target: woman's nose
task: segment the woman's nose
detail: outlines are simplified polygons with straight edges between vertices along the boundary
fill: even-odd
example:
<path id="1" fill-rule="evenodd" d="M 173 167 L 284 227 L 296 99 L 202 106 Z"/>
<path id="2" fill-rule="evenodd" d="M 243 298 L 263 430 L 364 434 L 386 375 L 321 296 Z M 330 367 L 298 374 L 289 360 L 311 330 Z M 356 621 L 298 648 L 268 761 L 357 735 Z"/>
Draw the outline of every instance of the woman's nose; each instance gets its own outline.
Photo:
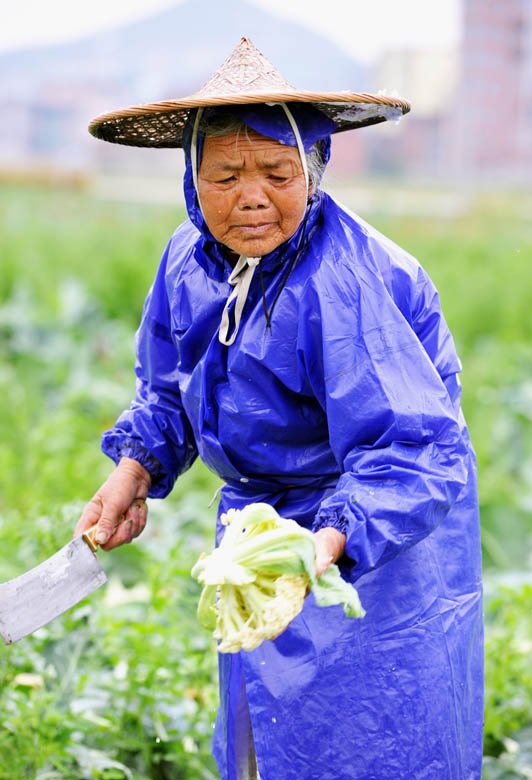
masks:
<path id="1" fill-rule="evenodd" d="M 269 205 L 269 199 L 263 186 L 258 182 L 247 182 L 242 184 L 241 191 L 239 195 L 238 205 L 240 209 L 254 209 L 267 208 Z"/>

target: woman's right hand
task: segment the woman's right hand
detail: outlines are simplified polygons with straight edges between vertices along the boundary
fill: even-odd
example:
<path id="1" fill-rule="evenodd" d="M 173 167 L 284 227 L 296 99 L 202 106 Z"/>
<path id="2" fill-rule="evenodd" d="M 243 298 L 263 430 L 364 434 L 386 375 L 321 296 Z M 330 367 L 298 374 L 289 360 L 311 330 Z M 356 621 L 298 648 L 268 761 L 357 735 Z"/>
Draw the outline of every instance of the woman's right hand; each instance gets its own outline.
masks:
<path id="1" fill-rule="evenodd" d="M 150 474 L 140 463 L 124 456 L 114 471 L 85 507 L 75 529 L 74 536 L 79 536 L 90 528 L 97 524 L 95 540 L 105 551 L 131 541 L 143 531 L 146 524 L 148 508 L 145 501 L 151 482 Z"/>

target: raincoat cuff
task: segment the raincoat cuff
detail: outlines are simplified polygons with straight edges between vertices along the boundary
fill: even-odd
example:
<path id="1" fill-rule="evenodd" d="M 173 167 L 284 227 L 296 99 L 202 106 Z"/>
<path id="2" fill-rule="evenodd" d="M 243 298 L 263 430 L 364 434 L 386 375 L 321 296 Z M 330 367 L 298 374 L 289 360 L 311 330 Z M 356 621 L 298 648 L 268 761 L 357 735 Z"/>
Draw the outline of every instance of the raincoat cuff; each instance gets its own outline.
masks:
<path id="1" fill-rule="evenodd" d="M 138 441 L 134 440 L 110 441 L 104 437 L 102 440 L 102 451 L 118 465 L 122 457 L 127 457 L 137 461 L 147 470 L 151 478 L 151 482 L 148 497 L 153 498 L 164 498 L 172 489 L 174 480 L 167 473 L 161 463 L 144 447 Z"/>
<path id="2" fill-rule="evenodd" d="M 349 532 L 349 521 L 337 512 L 332 515 L 317 516 L 312 527 L 312 531 L 316 532 L 321 529 L 326 527 L 330 527 L 335 529 L 347 536 Z"/>
<path id="3" fill-rule="evenodd" d="M 312 531 L 316 532 L 322 528 L 329 527 L 335 528 L 346 536 L 346 545 L 344 553 L 337 563 L 343 576 L 354 582 L 366 571 L 363 562 L 359 558 L 357 544 L 365 526 L 365 517 L 362 508 L 352 501 L 348 505 L 340 499 L 333 505 L 322 505 L 313 522 Z"/>

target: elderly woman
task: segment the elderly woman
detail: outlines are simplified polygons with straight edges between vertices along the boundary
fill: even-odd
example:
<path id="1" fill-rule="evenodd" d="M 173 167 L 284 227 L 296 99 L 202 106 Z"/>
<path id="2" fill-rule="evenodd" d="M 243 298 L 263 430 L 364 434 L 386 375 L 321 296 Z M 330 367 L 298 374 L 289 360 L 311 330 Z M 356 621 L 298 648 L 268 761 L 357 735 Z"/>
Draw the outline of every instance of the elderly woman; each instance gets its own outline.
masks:
<path id="1" fill-rule="evenodd" d="M 76 531 L 98 524 L 98 541 L 108 550 L 139 535 L 146 522 L 145 496 L 164 497 L 198 455 L 224 481 L 218 514 L 262 500 L 315 533 L 318 573 L 337 560 L 344 578 L 356 585 L 367 614 L 363 620 L 348 620 L 340 607 L 318 608 L 310 594 L 301 613 L 278 638 L 252 651 L 220 656 L 220 705 L 212 749 L 224 780 L 382 780 L 475 780 L 480 778 L 482 706 L 482 633 L 479 532 L 474 456 L 460 408 L 459 362 L 431 280 L 415 260 L 318 188 L 329 154 L 331 134 L 398 116 L 409 109 L 403 101 L 346 93 L 303 93 L 292 88 L 246 38 L 202 90 L 190 98 L 135 108 L 99 117 L 90 130 L 104 140 L 135 145 L 183 145 L 186 160 L 185 191 L 189 219 L 172 235 L 146 302 L 137 341 L 137 398 L 103 437 L 103 448 L 118 466 L 87 506 Z"/>

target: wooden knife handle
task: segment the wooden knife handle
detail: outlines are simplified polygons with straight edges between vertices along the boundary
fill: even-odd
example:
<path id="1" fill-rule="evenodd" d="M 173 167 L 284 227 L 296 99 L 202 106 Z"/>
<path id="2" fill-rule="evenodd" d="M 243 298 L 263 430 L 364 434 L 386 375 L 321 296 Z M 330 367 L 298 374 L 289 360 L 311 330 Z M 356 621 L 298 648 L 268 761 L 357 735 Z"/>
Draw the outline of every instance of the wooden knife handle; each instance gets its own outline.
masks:
<path id="1" fill-rule="evenodd" d="M 94 553 L 97 551 L 98 546 L 94 538 L 96 533 L 97 524 L 92 526 L 92 527 L 82 534 L 83 539 Z"/>
<path id="2" fill-rule="evenodd" d="M 83 540 L 87 543 L 91 550 L 95 553 L 97 550 L 98 544 L 95 540 L 95 536 L 97 527 L 97 524 L 95 524 L 85 532 L 82 535 Z M 121 522 L 125 519 L 125 513 L 119 516 L 117 525 L 113 531 L 112 536 L 116 531 L 116 529 Z"/>

